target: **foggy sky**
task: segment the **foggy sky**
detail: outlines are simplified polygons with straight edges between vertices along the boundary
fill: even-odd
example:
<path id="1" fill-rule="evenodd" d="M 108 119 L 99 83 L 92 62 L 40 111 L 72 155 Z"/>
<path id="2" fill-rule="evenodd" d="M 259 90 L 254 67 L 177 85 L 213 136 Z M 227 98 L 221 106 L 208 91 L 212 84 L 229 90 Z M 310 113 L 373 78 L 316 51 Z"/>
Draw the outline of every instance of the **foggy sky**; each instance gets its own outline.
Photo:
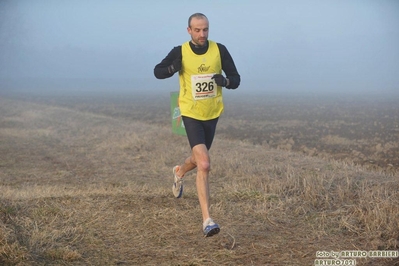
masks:
<path id="1" fill-rule="evenodd" d="M 224 44 L 232 55 L 242 79 L 240 90 L 251 93 L 256 90 L 273 91 L 365 91 L 382 92 L 399 91 L 399 0 L 298 0 L 268 1 L 263 0 L 233 1 L 226 0 L 214 1 L 207 0 L 199 1 L 123 0 L 113 1 L 89 0 L 85 1 L 71 0 L 0 0 L 0 89 L 23 87 L 52 86 L 66 89 L 73 87 L 94 89 L 101 86 L 111 89 L 122 88 L 134 91 L 156 89 L 169 91 L 178 89 L 178 80 L 176 76 L 167 80 L 157 80 L 153 75 L 153 67 L 162 60 L 173 47 L 181 44 L 190 38 L 187 32 L 187 19 L 192 13 L 199 12 L 206 14 L 210 22 L 209 39 Z"/>

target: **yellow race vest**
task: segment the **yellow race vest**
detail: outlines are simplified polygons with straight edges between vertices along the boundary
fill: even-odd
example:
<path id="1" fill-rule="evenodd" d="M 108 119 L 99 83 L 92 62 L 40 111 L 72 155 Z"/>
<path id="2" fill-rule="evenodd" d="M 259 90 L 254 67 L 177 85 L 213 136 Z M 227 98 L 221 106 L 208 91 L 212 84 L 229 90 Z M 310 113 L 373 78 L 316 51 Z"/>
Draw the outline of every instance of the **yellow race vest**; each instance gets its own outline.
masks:
<path id="1" fill-rule="evenodd" d="M 216 43 L 210 40 L 208 50 L 204 55 L 198 55 L 193 52 L 188 41 L 182 45 L 182 68 L 179 74 L 180 89 L 179 98 L 179 103 L 181 115 L 204 121 L 219 117 L 223 111 L 224 107 L 222 99 L 222 86 L 217 86 L 212 77 L 213 75 L 222 73 L 221 59 L 219 49 Z"/>

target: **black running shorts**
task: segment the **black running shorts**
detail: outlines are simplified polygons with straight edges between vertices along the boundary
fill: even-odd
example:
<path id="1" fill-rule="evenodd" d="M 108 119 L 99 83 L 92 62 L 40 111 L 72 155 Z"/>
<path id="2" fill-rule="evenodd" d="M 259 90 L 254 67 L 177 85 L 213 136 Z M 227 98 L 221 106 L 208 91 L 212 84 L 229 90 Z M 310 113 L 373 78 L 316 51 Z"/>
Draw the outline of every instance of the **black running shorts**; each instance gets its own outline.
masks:
<path id="1" fill-rule="evenodd" d="M 189 143 L 191 148 L 199 144 L 205 144 L 208 150 L 209 150 L 213 141 L 216 129 L 217 121 L 218 123 L 218 118 L 210 120 L 204 121 L 198 120 L 188 117 L 182 116 Z"/>

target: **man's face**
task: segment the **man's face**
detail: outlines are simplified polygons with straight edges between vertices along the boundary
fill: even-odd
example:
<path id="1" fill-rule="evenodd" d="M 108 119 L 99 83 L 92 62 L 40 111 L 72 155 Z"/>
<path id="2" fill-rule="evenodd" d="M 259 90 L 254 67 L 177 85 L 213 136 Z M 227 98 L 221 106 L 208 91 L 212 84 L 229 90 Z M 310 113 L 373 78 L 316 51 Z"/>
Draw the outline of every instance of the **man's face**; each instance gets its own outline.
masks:
<path id="1" fill-rule="evenodd" d="M 209 25 L 207 18 L 202 17 L 198 18 L 194 17 L 191 20 L 190 26 L 187 28 L 188 32 L 191 36 L 192 41 L 195 45 L 204 46 L 207 42 L 208 39 Z"/>

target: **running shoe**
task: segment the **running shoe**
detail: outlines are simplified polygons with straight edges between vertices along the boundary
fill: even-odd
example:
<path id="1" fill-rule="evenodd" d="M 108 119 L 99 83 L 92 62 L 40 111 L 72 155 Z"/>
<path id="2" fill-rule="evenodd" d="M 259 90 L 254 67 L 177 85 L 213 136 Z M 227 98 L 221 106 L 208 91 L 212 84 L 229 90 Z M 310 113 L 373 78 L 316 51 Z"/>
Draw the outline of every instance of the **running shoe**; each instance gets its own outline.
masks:
<path id="1" fill-rule="evenodd" d="M 182 178 L 177 176 L 176 174 L 178 171 L 180 167 L 180 166 L 176 165 L 178 166 L 173 167 L 174 181 L 172 189 L 173 193 L 176 198 L 178 198 L 182 197 L 183 191 L 183 180 Z"/>
<path id="2" fill-rule="evenodd" d="M 205 238 L 206 237 L 210 237 L 219 233 L 220 231 L 219 225 L 215 223 L 214 222 L 211 218 L 208 218 L 205 222 L 203 226 L 203 230 Z"/>

